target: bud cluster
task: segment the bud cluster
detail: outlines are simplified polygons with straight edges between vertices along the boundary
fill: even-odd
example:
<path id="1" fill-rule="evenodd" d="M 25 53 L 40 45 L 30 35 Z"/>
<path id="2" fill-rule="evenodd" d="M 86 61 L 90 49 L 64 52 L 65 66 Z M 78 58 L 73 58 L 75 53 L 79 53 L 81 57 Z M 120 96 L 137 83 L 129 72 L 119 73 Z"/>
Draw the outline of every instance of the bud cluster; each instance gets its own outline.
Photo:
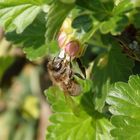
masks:
<path id="1" fill-rule="evenodd" d="M 83 47 L 80 43 L 80 42 L 76 36 L 76 30 L 71 27 L 71 19 L 69 18 L 67 18 L 64 22 L 62 26 L 58 35 L 58 39 L 57 37 L 59 48 L 60 46 L 60 49 L 64 50 L 65 53 L 71 57 L 73 58 L 77 57 L 76 58 L 81 56 L 83 51 Z"/>

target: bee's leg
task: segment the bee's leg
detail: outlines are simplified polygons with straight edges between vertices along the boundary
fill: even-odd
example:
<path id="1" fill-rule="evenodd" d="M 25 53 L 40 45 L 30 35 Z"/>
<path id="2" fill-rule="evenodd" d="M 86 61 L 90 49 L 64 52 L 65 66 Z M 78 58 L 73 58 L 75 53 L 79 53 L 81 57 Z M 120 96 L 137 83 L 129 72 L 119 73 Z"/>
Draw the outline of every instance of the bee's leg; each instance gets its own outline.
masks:
<path id="1" fill-rule="evenodd" d="M 72 69 L 72 63 L 70 61 L 70 69 Z"/>
<path id="2" fill-rule="evenodd" d="M 82 64 L 80 59 L 78 58 L 76 58 L 76 62 L 77 62 L 79 67 L 81 71 L 84 76 L 84 80 L 86 77 L 86 73 L 85 68 Z M 77 74 L 76 73 L 76 75 L 77 75 Z M 83 78 L 82 77 L 82 79 L 83 79 Z"/>
<path id="3" fill-rule="evenodd" d="M 70 59 L 69 68 L 70 66 L 69 73 L 69 77 L 72 81 L 74 78 L 74 76 L 73 78 L 74 74 L 72 70 L 72 64 Z"/>
<path id="4" fill-rule="evenodd" d="M 85 77 L 82 76 L 78 73 L 74 73 L 74 75 L 75 75 L 81 79 L 85 80 Z"/>
<path id="5" fill-rule="evenodd" d="M 70 68 L 69 75 L 69 77 L 72 81 L 74 78 L 74 74 Z"/>

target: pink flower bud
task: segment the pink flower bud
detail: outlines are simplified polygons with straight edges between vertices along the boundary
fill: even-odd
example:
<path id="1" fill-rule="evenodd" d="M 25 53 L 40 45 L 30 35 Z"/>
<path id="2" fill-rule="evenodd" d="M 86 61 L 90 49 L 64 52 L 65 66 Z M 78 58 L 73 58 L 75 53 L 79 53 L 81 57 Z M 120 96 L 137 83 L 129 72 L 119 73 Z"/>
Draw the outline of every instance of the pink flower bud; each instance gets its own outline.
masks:
<path id="1" fill-rule="evenodd" d="M 80 47 L 78 42 L 76 41 L 72 41 L 68 43 L 67 43 L 65 47 L 65 51 L 69 56 L 73 57 L 77 55 L 79 51 L 79 49 Z"/>
<path id="2" fill-rule="evenodd" d="M 66 33 L 64 32 L 60 32 L 60 34 L 58 36 L 58 44 L 61 49 L 64 45 L 66 40 Z"/>

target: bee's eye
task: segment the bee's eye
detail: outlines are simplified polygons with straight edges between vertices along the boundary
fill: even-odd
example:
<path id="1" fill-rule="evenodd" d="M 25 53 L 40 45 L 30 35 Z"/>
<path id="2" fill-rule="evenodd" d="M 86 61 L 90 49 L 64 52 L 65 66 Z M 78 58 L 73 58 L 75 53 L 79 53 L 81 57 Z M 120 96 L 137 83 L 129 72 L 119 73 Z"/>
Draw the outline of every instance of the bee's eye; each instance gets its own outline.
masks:
<path id="1" fill-rule="evenodd" d="M 62 67 L 62 61 L 64 60 L 57 58 L 55 58 L 52 63 L 52 70 L 57 71 L 59 71 Z"/>
<path id="2" fill-rule="evenodd" d="M 61 63 L 58 63 L 54 65 L 53 68 L 54 71 L 59 71 L 61 69 L 62 65 Z"/>

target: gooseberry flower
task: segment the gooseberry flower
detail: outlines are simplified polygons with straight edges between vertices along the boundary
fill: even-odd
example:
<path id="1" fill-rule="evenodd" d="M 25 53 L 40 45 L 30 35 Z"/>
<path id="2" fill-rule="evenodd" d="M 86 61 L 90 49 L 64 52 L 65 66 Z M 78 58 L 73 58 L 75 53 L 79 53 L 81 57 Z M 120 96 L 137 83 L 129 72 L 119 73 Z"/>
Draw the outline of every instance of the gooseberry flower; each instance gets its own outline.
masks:
<path id="1" fill-rule="evenodd" d="M 62 25 L 62 26 L 59 33 L 57 38 L 58 44 L 60 49 L 63 50 L 65 54 L 66 54 L 72 58 L 76 58 L 81 57 L 81 56 L 83 53 L 84 47 L 80 42 L 78 36 L 77 34 L 76 36 L 76 30 L 72 28 L 71 23 L 72 22 L 70 18 L 67 18 Z"/>
<path id="2" fill-rule="evenodd" d="M 65 52 L 70 56 L 73 57 L 77 56 L 78 53 L 80 48 L 78 41 L 70 41 L 70 42 L 66 44 L 65 48 Z"/>

